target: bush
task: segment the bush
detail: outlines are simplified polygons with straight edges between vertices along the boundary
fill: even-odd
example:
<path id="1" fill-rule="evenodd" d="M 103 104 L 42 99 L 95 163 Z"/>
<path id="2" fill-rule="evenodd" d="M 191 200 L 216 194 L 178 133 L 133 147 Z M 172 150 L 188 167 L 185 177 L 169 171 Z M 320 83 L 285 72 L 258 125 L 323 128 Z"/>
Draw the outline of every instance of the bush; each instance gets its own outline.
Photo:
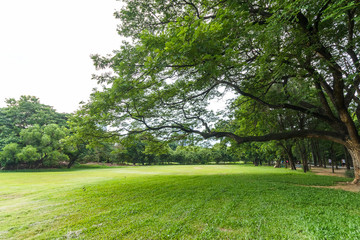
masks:
<path id="1" fill-rule="evenodd" d="M 19 152 L 19 147 L 17 143 L 10 143 L 3 148 L 3 150 L 0 155 L 0 163 L 1 167 L 10 169 L 16 167 L 18 163 L 18 159 L 17 155 Z"/>

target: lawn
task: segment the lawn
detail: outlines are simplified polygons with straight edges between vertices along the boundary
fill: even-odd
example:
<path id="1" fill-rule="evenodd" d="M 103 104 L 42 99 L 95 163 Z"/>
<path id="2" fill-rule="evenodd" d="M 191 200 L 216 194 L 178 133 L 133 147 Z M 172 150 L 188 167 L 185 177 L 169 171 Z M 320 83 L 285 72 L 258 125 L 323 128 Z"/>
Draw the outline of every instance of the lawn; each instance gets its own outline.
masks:
<path id="1" fill-rule="evenodd" d="M 360 239 L 360 194 L 340 190 L 308 187 L 312 185 L 332 185 L 339 181 L 349 181 L 350 179 L 317 175 L 284 169 L 238 165 L 210 165 L 206 166 L 158 166 L 82 169 L 66 171 L 16 172 L 0 172 L 0 239 Z"/>

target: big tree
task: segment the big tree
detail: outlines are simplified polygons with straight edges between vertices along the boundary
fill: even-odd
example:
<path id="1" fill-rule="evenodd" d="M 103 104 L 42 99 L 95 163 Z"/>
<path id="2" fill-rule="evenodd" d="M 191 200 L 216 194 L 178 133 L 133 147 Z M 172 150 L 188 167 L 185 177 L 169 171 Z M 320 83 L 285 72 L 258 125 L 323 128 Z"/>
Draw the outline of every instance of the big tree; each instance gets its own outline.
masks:
<path id="1" fill-rule="evenodd" d="M 6 145 L 0 153 L 0 166 L 5 169 L 30 168 L 50 167 L 59 166 L 62 161 L 68 160 L 68 156 L 63 153 L 62 149 L 64 145 L 62 139 L 66 137 L 67 129 L 64 127 L 60 127 L 56 124 L 51 124 L 41 127 L 36 124 L 20 131 L 20 143 L 11 143 Z"/>
<path id="2" fill-rule="evenodd" d="M 104 125 L 111 126 L 107 132 L 110 136 L 152 131 L 167 137 L 176 134 L 196 133 L 205 138 L 218 137 L 228 137 L 239 143 L 258 141 L 280 140 L 296 138 L 316 138 L 329 140 L 344 145 L 352 156 L 355 172 L 354 184 L 360 181 L 360 140 L 358 128 L 360 113 L 359 85 L 360 81 L 359 44 L 360 3 L 356 0 L 288 0 L 280 1 L 256 0 L 252 1 L 224 0 L 125 0 L 125 7 L 115 14 L 121 21 L 118 32 L 128 40 L 112 57 L 93 56 L 95 64 L 99 69 L 111 69 L 110 73 L 95 77 L 103 87 L 102 91 L 94 92 L 90 100 L 78 114 L 83 134 L 99 134 Z M 219 118 L 231 121 L 231 110 L 223 111 L 223 115 L 214 115 L 209 106 L 229 92 L 253 100 L 266 107 L 269 112 L 281 110 L 295 116 L 299 113 L 306 116 L 309 121 L 319 121 L 324 124 L 308 124 L 304 126 L 292 126 L 279 132 L 267 132 L 255 135 L 241 135 L 231 131 L 216 130 L 213 123 Z"/>
<path id="3" fill-rule="evenodd" d="M 39 98 L 32 96 L 23 95 L 18 99 L 11 98 L 6 100 L 7 107 L 0 108 L 0 150 L 7 144 L 12 143 L 16 143 L 20 141 L 20 134 L 21 130 L 26 129 L 37 124 L 37 125 L 42 126 L 49 124 L 57 124 L 60 126 L 66 126 L 67 124 L 68 114 L 56 112 L 53 107 L 40 103 Z"/>

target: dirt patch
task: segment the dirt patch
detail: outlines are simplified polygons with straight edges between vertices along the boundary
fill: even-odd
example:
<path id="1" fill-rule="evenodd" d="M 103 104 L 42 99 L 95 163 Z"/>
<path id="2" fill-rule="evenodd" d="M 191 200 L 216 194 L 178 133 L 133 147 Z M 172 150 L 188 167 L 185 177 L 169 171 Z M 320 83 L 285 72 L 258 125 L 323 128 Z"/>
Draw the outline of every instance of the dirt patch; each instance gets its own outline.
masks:
<path id="1" fill-rule="evenodd" d="M 23 196 L 24 195 L 16 194 L 0 194 L 0 200 L 5 200 L 19 198 Z"/>
<path id="2" fill-rule="evenodd" d="M 340 169 L 334 169 L 334 173 L 332 173 L 332 168 L 312 167 L 311 170 L 311 172 L 315 173 L 317 175 L 333 176 L 342 177 L 346 177 L 345 173 L 346 171 L 347 170 L 342 168 Z M 356 192 L 360 192 L 360 186 L 359 184 L 355 185 L 356 184 L 351 184 L 351 182 L 340 182 L 336 184 L 338 185 L 332 186 L 309 186 L 311 187 L 320 188 L 339 189 L 347 191 Z"/>
<path id="3" fill-rule="evenodd" d="M 220 231 L 225 232 L 234 232 L 234 230 L 225 228 L 218 228 Z"/>
<path id="4" fill-rule="evenodd" d="M 360 192 L 360 187 L 359 185 L 351 184 L 351 182 L 340 182 L 336 184 L 338 185 L 332 186 L 306 186 L 308 187 L 321 188 L 336 189 L 340 189 L 346 191 L 356 192 Z"/>
<path id="5" fill-rule="evenodd" d="M 332 168 L 330 167 L 326 168 L 320 167 L 312 167 L 311 170 L 311 172 L 315 173 L 317 175 L 335 176 L 340 177 L 346 177 L 345 173 L 346 171 L 346 169 L 344 168 L 334 169 L 334 173 L 332 173 Z"/>

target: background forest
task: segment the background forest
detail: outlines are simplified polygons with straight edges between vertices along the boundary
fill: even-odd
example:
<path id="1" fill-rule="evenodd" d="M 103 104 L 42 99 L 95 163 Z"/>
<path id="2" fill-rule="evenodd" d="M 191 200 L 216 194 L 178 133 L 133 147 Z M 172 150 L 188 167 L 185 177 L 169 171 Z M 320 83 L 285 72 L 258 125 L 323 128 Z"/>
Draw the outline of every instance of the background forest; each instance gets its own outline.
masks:
<path id="1" fill-rule="evenodd" d="M 307 172 L 309 163 L 318 166 L 324 166 L 329 165 L 328 159 L 333 159 L 332 165 L 336 167 L 341 166 L 341 159 L 346 160 L 346 167 L 350 170 L 351 160 L 345 148 L 337 144 L 325 141 L 303 140 L 276 141 L 261 143 L 248 143 L 240 145 L 235 142 L 225 138 L 215 141 L 205 141 L 192 135 L 188 136 L 179 136 L 177 140 L 166 141 L 157 139 L 153 136 L 148 134 L 132 135 L 117 141 L 99 138 L 92 141 L 85 141 L 76 134 L 76 121 L 74 115 L 58 113 L 50 106 L 40 103 L 39 99 L 33 96 L 23 96 L 19 99 L 7 99 L 7 107 L 0 109 L 0 141 L 0 161 L 2 169 L 28 169 L 70 167 L 77 163 L 85 163 L 92 162 L 127 165 L 180 164 L 202 164 L 249 163 L 256 165 L 271 165 L 288 167 L 294 169 L 301 166 Z"/>

